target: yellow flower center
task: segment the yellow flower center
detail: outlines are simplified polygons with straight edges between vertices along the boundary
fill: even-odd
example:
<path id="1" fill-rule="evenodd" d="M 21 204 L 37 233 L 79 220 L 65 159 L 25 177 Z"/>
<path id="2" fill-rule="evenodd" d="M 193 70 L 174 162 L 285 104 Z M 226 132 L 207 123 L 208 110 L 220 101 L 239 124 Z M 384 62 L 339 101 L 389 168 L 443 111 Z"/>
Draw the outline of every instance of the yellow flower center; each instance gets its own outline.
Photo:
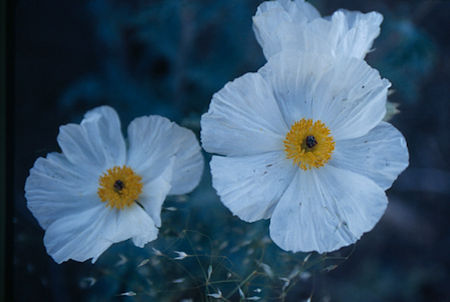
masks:
<path id="1" fill-rule="evenodd" d="M 138 198 L 142 191 L 142 178 L 138 175 L 130 168 L 124 165 L 123 167 L 116 166 L 110 169 L 99 178 L 99 187 L 97 192 L 102 202 L 107 202 L 107 206 L 113 208 L 122 209 L 125 207 L 131 206 Z"/>
<path id="2" fill-rule="evenodd" d="M 333 138 L 330 134 L 330 130 L 319 120 L 313 123 L 313 119 L 303 119 L 293 124 L 284 141 L 285 152 L 288 159 L 292 159 L 294 164 L 298 165 L 301 169 L 306 170 L 313 168 L 318 168 L 324 166 L 329 160 L 334 149 L 335 145 Z"/>

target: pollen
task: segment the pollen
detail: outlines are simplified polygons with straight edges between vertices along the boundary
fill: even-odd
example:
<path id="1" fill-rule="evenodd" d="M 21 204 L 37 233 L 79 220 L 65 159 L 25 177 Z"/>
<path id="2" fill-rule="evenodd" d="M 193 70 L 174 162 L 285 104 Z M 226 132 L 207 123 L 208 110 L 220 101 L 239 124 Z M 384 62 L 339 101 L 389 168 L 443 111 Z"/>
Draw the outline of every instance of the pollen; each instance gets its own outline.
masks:
<path id="1" fill-rule="evenodd" d="M 138 200 L 139 196 L 142 192 L 142 178 L 134 172 L 131 168 L 124 165 L 123 167 L 116 166 L 110 169 L 99 178 L 99 187 L 97 192 L 102 202 L 106 202 L 106 205 L 112 208 L 121 209 L 131 206 L 134 202 Z"/>
<path id="2" fill-rule="evenodd" d="M 324 123 L 319 120 L 313 122 L 313 119 L 301 119 L 293 124 L 290 130 L 287 134 L 284 141 L 284 150 L 288 159 L 292 159 L 294 164 L 299 166 L 303 170 L 308 170 L 312 168 L 318 168 L 324 166 L 330 159 L 335 146 L 335 143 L 331 134 L 330 130 L 326 127 Z"/>

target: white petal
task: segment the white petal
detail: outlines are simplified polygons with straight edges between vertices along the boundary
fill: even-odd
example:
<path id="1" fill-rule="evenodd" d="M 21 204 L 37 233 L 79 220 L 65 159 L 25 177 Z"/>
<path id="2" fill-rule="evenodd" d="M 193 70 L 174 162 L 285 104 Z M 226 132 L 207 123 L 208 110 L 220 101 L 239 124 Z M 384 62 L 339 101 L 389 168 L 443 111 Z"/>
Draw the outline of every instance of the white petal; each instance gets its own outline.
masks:
<path id="1" fill-rule="evenodd" d="M 287 126 L 284 122 L 269 85 L 264 80 L 258 73 L 248 73 L 243 76 L 229 83 L 222 89 L 214 95 L 208 112 L 202 116 L 201 123 L 202 128 L 201 135 L 202 145 L 206 151 L 223 155 L 236 156 L 241 156 L 279 150 L 283 149 L 283 140 L 288 130 Z"/>
<path id="2" fill-rule="evenodd" d="M 201 177 L 203 166 L 203 160 L 198 142 L 192 132 L 179 126 L 165 118 L 160 116 L 147 116 L 134 119 L 131 123 L 128 128 L 129 149 L 127 163 L 136 172 L 143 177 L 144 182 L 150 181 L 159 177 L 174 160 L 174 169 L 173 178 L 171 181 L 172 189 L 171 193 L 175 194 L 186 193 L 193 189 L 198 183 Z"/>
<path id="3" fill-rule="evenodd" d="M 282 48 L 288 45 L 292 45 L 296 49 L 298 42 L 298 38 L 300 30 L 310 21 L 321 16 L 314 7 L 308 3 L 303 1 L 266 1 L 259 6 L 253 20 L 253 28 L 257 40 L 262 47 L 265 57 L 268 58 L 273 55 L 282 50 Z"/>
<path id="4" fill-rule="evenodd" d="M 173 156 L 171 161 L 166 168 L 166 170 L 158 177 L 149 181 L 145 182 L 143 185 L 143 192 L 139 197 L 139 201 L 155 223 L 157 227 L 161 227 L 161 208 L 164 201 L 171 188 L 172 175 L 175 159 Z"/>
<path id="5" fill-rule="evenodd" d="M 372 46 L 374 39 L 380 34 L 380 25 L 383 19 L 382 15 L 376 12 L 372 12 L 365 14 L 356 11 L 338 10 L 329 18 L 315 19 L 306 25 L 302 26 L 302 30 L 296 29 L 301 32 L 296 36 L 296 41 L 287 46 L 286 42 L 282 50 L 293 49 L 301 50 L 307 52 L 316 52 L 331 55 L 338 57 L 350 57 L 363 59 L 369 51 Z"/>
<path id="6" fill-rule="evenodd" d="M 52 223 L 45 232 L 44 241 L 48 254 L 59 264 L 70 259 L 78 261 L 84 261 L 91 258 L 98 258 L 113 242 L 112 241 L 100 240 L 102 234 L 109 225 L 107 220 L 108 212 L 104 204 L 99 203 L 97 206 L 86 210 L 74 211 L 72 214 L 61 217 Z"/>
<path id="7" fill-rule="evenodd" d="M 257 220 L 270 218 L 275 207 L 280 197 L 286 189 L 298 167 L 294 166 L 291 160 L 287 160 L 283 151 L 278 152 L 272 152 L 242 157 L 229 157 L 213 156 L 211 163 L 211 171 L 213 179 L 213 185 L 225 206 L 227 206 L 233 214 L 239 216 L 243 221 L 252 222 Z"/>
<path id="8" fill-rule="evenodd" d="M 315 88 L 323 75 L 330 69 L 333 68 L 334 60 L 325 56 L 284 51 L 270 58 L 267 64 L 262 67 L 258 72 L 266 79 L 270 86 L 287 125 L 291 126 L 295 122 L 303 118 L 312 118 L 312 109 L 313 103 L 319 101 L 315 96 Z"/>
<path id="9" fill-rule="evenodd" d="M 91 258 L 93 263 L 111 244 L 132 238 L 135 244 L 141 247 L 147 242 L 156 239 L 158 232 L 151 218 L 137 204 L 122 210 L 108 208 L 102 203 L 96 207 L 64 216 L 52 223 L 48 228 L 45 234 L 44 241 L 47 251 L 53 258 L 58 263 L 71 259 L 78 261 L 84 261 Z"/>
<path id="10" fill-rule="evenodd" d="M 190 130 L 175 124 L 174 123 L 172 133 L 172 139 L 180 141 L 178 150 L 175 155 L 175 160 L 173 170 L 171 185 L 171 189 L 169 193 L 174 195 L 181 194 L 185 194 L 191 192 L 199 183 L 203 172 L 204 166 L 203 156 L 201 152 L 201 148 L 195 134 Z"/>
<path id="11" fill-rule="evenodd" d="M 304 52 L 315 52 L 327 55 L 350 57 L 363 59 L 371 47 L 375 38 L 379 35 L 381 23 L 383 19 L 381 13 L 371 12 L 366 14 L 342 10 L 336 12 L 330 17 L 321 18 L 317 10 L 308 3 L 301 1 L 267 1 L 260 5 L 253 19 L 253 28 L 257 39 L 267 59 L 283 50 L 292 50 Z"/>
<path id="12" fill-rule="evenodd" d="M 382 122 L 364 136 L 353 139 L 336 141 L 336 146 L 329 164 L 342 169 L 346 169 L 368 177 L 385 190 L 389 188 L 397 177 L 408 165 L 409 157 L 406 142 L 402 134 L 394 127 L 390 123 Z"/>
<path id="13" fill-rule="evenodd" d="M 368 178 L 349 171 L 339 169 L 327 165 L 318 169 L 306 171 L 299 171 L 276 207 L 272 216 L 270 226 L 270 235 L 274 242 L 284 250 L 309 252 L 308 251 L 328 252 L 353 243 L 364 233 L 372 229 L 382 216 L 387 205 L 387 199 L 383 190 Z"/>
<path id="14" fill-rule="evenodd" d="M 49 153 L 46 158 L 38 158 L 30 172 L 30 176 L 26 179 L 25 192 L 28 207 L 44 229 L 57 219 L 82 209 L 88 209 L 98 205 L 99 200 L 97 195 L 98 177 L 96 174 L 86 173 L 70 162 L 66 158 L 63 154 L 57 153 Z"/>
<path id="15" fill-rule="evenodd" d="M 316 92 L 321 101 L 314 103 L 313 111 L 316 118 L 323 121 L 331 130 L 335 140 L 358 137 L 365 134 L 381 122 L 386 112 L 386 102 L 388 89 L 391 85 L 389 81 L 381 78 L 377 70 L 370 67 L 365 61 L 351 58 L 338 60 L 334 68 L 324 75 L 318 84 Z"/>
<path id="16" fill-rule="evenodd" d="M 70 124 L 60 127 L 60 132 L 57 139 L 62 151 L 69 161 L 77 165 L 79 169 L 86 170 L 96 171 L 99 175 L 108 169 L 114 166 L 120 166 L 125 163 L 126 153 L 126 148 L 121 129 L 119 117 L 114 109 L 108 106 L 101 106 L 87 112 L 80 125 L 74 124 Z"/>
<path id="17" fill-rule="evenodd" d="M 330 129 L 335 140 L 358 137 L 365 134 L 379 123 L 385 115 L 386 107 L 387 90 L 390 84 L 387 80 L 382 80 L 375 69 L 370 68 L 364 60 L 342 57 L 338 60 L 331 57 L 317 54 L 308 54 L 290 51 L 284 51 L 268 59 L 268 63 L 259 71 L 272 86 L 276 100 L 286 121 L 290 125 L 303 118 L 311 118 L 315 120 L 321 120 Z"/>
<path id="18" fill-rule="evenodd" d="M 259 5 L 257 9 L 256 16 L 267 13 L 271 13 L 274 11 L 281 10 L 288 14 L 289 17 L 293 20 L 297 20 L 301 19 L 308 20 L 312 20 L 320 17 L 320 13 L 318 12 L 316 8 L 309 3 L 302 0 L 293 0 L 295 1 L 287 0 L 278 0 L 274 1 L 267 1 L 263 2 Z"/>
<path id="19" fill-rule="evenodd" d="M 137 246 L 142 248 L 147 243 L 156 239 L 158 235 L 158 230 L 155 223 L 147 213 L 142 209 L 138 205 L 133 207 L 129 208 L 129 212 L 125 213 L 127 222 L 124 222 L 134 226 L 128 231 L 123 240 L 128 239 L 131 235 L 133 243 Z"/>
<path id="20" fill-rule="evenodd" d="M 161 116 L 148 116 L 137 118 L 131 122 L 128 128 L 129 148 L 127 163 L 143 180 L 143 192 L 139 198 L 139 201 L 158 227 L 162 224 L 160 216 L 161 208 L 167 194 L 182 194 L 190 192 L 198 185 L 202 174 L 204 164 L 199 144 L 193 132 L 178 125 Z"/>
<path id="21" fill-rule="evenodd" d="M 336 55 L 344 55 L 363 59 L 370 50 L 375 39 L 380 34 L 380 26 L 383 20 L 383 16 L 379 13 L 375 12 L 363 13 L 355 11 L 339 10 L 333 14 L 332 19 L 333 26 L 339 23 L 344 24 L 344 31 L 342 32 L 342 36 L 339 42 L 336 46 Z"/>
<path id="22" fill-rule="evenodd" d="M 292 18 L 292 19 L 296 20 L 305 18 L 308 20 L 312 20 L 320 17 L 320 14 L 318 10 L 312 5 L 310 3 L 303 0 L 295 0 L 293 1 L 286 0 L 282 1 L 283 6 L 288 10 Z"/>

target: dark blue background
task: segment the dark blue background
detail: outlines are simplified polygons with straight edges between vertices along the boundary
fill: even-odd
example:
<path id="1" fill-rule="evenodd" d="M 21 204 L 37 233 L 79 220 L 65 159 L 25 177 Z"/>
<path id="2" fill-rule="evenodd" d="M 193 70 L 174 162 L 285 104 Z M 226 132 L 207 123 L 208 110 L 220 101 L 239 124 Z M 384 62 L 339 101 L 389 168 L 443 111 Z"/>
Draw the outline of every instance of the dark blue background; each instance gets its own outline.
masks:
<path id="1" fill-rule="evenodd" d="M 227 82 L 247 72 L 256 70 L 266 62 L 251 30 L 251 19 L 260 1 L 227 0 L 157 1 L 58 1 L 19 0 L 16 5 L 15 20 L 15 88 L 14 205 L 14 294 L 17 301 L 98 301 L 122 299 L 114 295 L 133 289 L 131 284 L 142 284 L 136 272 L 130 269 L 122 270 L 119 280 L 99 282 L 87 289 L 81 282 L 88 276 L 104 276 L 102 269 L 113 271 L 118 252 L 133 257 L 142 253 L 125 242 L 109 250 L 101 262 L 95 265 L 70 262 L 58 266 L 46 253 L 42 240 L 44 233 L 27 208 L 23 193 L 24 182 L 36 158 L 58 149 L 56 139 L 59 125 L 79 121 L 87 110 L 102 104 L 112 105 L 120 114 L 124 127 L 135 117 L 151 114 L 163 115 L 199 133 L 199 117 L 207 110 L 212 95 Z M 287 297 L 287 301 L 297 301 L 314 291 L 313 301 L 449 301 L 450 249 L 449 219 L 450 215 L 450 141 L 448 132 L 450 107 L 450 64 L 449 53 L 450 3 L 446 1 L 345 1 L 317 0 L 312 2 L 324 16 L 339 8 L 366 11 L 376 10 L 384 15 L 381 34 L 374 44 L 375 51 L 367 56 L 368 62 L 393 83 L 394 94 L 388 99 L 399 104 L 401 113 L 391 121 L 406 136 L 410 153 L 410 166 L 388 192 L 390 202 L 387 212 L 372 232 L 363 236 L 349 259 L 331 272 L 314 274 L 314 280 L 306 285 L 299 284 Z M 200 222 L 194 227 L 213 236 L 221 232 L 223 226 L 238 225 L 244 228 L 260 228 L 267 233 L 267 225 L 246 225 L 231 217 L 231 213 L 221 205 L 210 184 L 209 168 L 205 167 L 204 180 L 183 207 Z M 174 301 L 191 296 L 200 301 L 204 290 L 180 290 L 175 294 L 162 294 L 152 299 Z M 147 295 L 124 298 L 124 300 L 151 300 Z M 163 273 L 164 278 L 173 278 L 169 273 Z"/>

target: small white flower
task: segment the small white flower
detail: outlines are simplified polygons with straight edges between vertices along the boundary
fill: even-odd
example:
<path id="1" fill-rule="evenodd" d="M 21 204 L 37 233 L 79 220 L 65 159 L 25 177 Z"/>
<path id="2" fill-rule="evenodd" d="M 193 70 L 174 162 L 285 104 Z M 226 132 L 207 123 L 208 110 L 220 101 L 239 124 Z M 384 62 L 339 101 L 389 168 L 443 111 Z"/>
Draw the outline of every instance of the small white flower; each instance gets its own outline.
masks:
<path id="1" fill-rule="evenodd" d="M 249 73 L 229 83 L 214 95 L 208 112 L 201 117 L 201 137 L 204 150 L 223 156 L 213 156 L 210 162 L 213 185 L 224 204 L 236 215 L 248 222 L 270 218 L 270 236 L 275 243 L 285 250 L 294 251 L 331 251 L 355 242 L 364 233 L 372 229 L 386 210 L 387 200 L 384 190 L 388 189 L 396 178 L 408 165 L 408 153 L 405 140 L 399 131 L 388 123 L 382 121 L 385 111 L 386 98 L 389 81 L 381 79 L 377 71 L 369 67 L 364 60 L 352 58 L 336 58 L 324 55 L 285 51 L 271 57 L 266 65 L 256 73 Z"/>
<path id="2" fill-rule="evenodd" d="M 355 11 L 339 10 L 335 12 L 329 17 L 321 17 L 319 12 L 310 4 L 302 0 L 277 0 L 263 2 L 258 8 L 256 14 L 253 18 L 253 26 L 256 37 L 263 50 L 264 54 L 267 59 L 282 50 L 293 50 L 324 53 L 332 55 L 341 55 L 363 59 L 371 47 L 374 40 L 380 33 L 380 25 L 383 19 L 382 15 L 376 12 L 364 13 Z"/>
<path id="3" fill-rule="evenodd" d="M 107 106 L 102 106 L 87 112 L 80 125 L 72 124 L 61 126 L 57 141 L 63 153 L 49 153 L 46 158 L 38 158 L 35 163 L 26 182 L 25 189 L 29 208 L 42 227 L 46 230 L 44 240 L 47 251 L 57 263 L 72 259 L 78 261 L 84 261 L 91 258 L 93 263 L 111 244 L 131 238 L 136 246 L 142 247 L 148 242 L 156 239 L 161 222 L 160 215 L 162 204 L 167 194 L 184 194 L 194 189 L 199 182 L 203 168 L 203 160 L 198 142 L 193 132 L 179 126 L 165 118 L 158 116 L 147 116 L 134 119 L 128 127 L 128 148 L 123 136 L 119 118 L 115 110 Z"/>

